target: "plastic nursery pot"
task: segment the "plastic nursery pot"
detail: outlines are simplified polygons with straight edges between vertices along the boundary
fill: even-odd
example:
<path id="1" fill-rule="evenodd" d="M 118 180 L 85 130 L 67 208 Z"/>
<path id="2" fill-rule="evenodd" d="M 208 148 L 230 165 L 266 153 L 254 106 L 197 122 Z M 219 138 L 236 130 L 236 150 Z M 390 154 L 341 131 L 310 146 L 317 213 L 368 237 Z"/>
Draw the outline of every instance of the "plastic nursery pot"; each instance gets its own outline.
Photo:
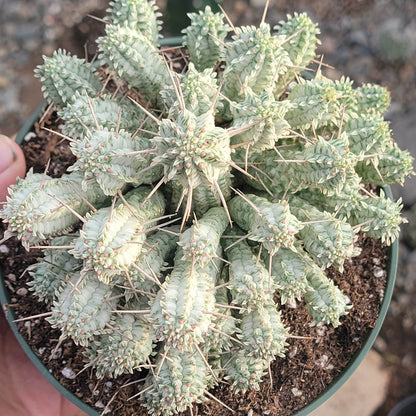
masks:
<path id="1" fill-rule="evenodd" d="M 372 328 L 363 344 L 362 348 L 355 354 L 338 378 L 333 381 L 317 398 L 300 410 L 293 414 L 293 416 L 305 416 L 321 405 L 333 395 L 349 378 L 357 368 L 371 348 L 380 330 L 388 310 L 394 287 L 396 275 L 398 259 L 398 238 L 390 247 L 388 254 L 389 258 L 387 269 L 387 278 L 386 287 L 378 318 L 376 325 Z M 99 412 L 81 401 L 79 398 L 65 388 L 57 381 L 32 350 L 23 337 L 19 332 L 17 324 L 14 322 L 15 318 L 13 308 L 9 307 L 9 296 L 0 268 L 0 300 L 11 327 L 18 341 L 26 353 L 34 364 L 52 385 L 62 394 L 82 410 L 91 416 L 100 416 Z M 402 403 L 389 414 L 389 416 L 408 416 L 416 414 L 416 396 L 413 396 L 403 403 Z M 16 141 L 20 144 L 31 130 L 34 123 L 39 119 L 45 104 L 44 102 L 26 122 L 18 134 Z M 384 189 L 387 195 L 392 198 L 391 189 L 388 187 Z M 406 406 L 410 406 L 410 413 L 403 412 Z"/>
<path id="2" fill-rule="evenodd" d="M 398 403 L 388 414 L 388 416 L 412 416 L 416 415 L 416 394 L 411 396 L 410 396 Z"/>
<path id="3" fill-rule="evenodd" d="M 214 12 L 218 12 L 220 9 L 216 0 L 200 0 L 197 9 L 195 8 L 193 0 L 168 0 L 166 4 L 166 16 L 165 21 L 167 25 L 169 32 L 176 35 L 181 33 L 181 30 L 189 25 L 190 20 L 186 13 L 193 12 L 199 10 L 203 10 L 206 6 L 210 6 Z"/>

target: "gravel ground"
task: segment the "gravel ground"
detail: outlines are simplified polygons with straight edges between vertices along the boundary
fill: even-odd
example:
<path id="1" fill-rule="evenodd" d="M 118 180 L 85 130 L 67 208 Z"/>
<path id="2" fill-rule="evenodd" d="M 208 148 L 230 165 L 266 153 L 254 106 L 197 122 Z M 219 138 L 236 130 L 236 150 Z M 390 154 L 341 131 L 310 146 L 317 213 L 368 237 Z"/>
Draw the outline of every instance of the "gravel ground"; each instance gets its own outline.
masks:
<path id="1" fill-rule="evenodd" d="M 316 0 L 271 0 L 267 21 L 273 25 L 293 11 L 307 11 L 311 18 L 318 23 L 321 29 L 321 43 L 318 53 L 324 54 L 326 63 L 334 67 L 325 69 L 326 76 L 335 77 L 345 74 L 355 81 L 356 85 L 368 82 L 377 82 L 389 88 L 392 98 L 392 103 L 386 118 L 391 121 L 394 137 L 402 148 L 408 148 L 416 157 L 416 2 L 412 0 Z M 33 68 L 42 62 L 41 54 L 50 55 L 58 46 L 84 57 L 84 43 L 88 42 L 88 52 L 92 51 L 93 39 L 103 26 L 86 15 L 103 16 L 108 1 L 100 0 L 0 0 L 0 102 L 0 132 L 11 136 L 16 132 L 42 99 L 39 82 L 33 77 Z M 416 182 L 414 178 L 409 180 L 404 188 L 394 188 L 395 197 L 403 197 L 405 215 L 409 218 L 409 223 L 403 227 L 403 234 L 397 285 L 389 315 L 375 346 L 382 355 L 391 373 L 391 380 L 386 399 L 376 416 L 385 415 L 390 407 L 399 399 L 411 393 L 416 393 L 416 312 L 415 304 L 416 292 Z M 223 5 L 236 25 L 260 22 L 265 0 L 224 0 Z M 162 8 L 164 2 L 157 2 Z"/>

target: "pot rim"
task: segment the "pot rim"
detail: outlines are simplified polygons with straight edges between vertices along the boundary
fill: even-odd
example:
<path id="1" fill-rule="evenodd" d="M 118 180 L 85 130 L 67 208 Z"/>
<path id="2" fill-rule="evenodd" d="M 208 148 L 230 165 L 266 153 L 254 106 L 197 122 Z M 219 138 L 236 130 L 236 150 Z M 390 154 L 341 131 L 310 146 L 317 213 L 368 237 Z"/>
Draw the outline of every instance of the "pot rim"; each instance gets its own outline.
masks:
<path id="1" fill-rule="evenodd" d="M 407 397 L 397 403 L 390 411 L 387 416 L 400 416 L 401 412 L 404 410 L 409 410 L 408 407 L 412 406 L 410 407 L 416 406 L 416 394 L 411 395 Z"/>
<path id="2" fill-rule="evenodd" d="M 331 382 L 321 394 L 301 409 L 295 412 L 292 416 L 306 416 L 325 402 L 338 391 L 341 387 L 350 377 L 358 367 L 372 347 L 377 337 L 382 326 L 388 311 L 394 289 L 397 270 L 398 261 L 399 239 L 397 238 L 388 249 L 388 257 L 390 261 L 387 268 L 387 273 L 386 286 L 377 321 L 375 325 L 370 331 L 360 350 L 353 356 L 348 364 L 336 379 Z M 15 316 L 13 309 L 8 306 L 9 298 L 7 289 L 5 286 L 2 271 L 0 266 L 0 301 L 9 324 L 19 343 L 25 352 L 44 377 L 61 393 L 82 410 L 91 416 L 101 416 L 95 409 L 83 402 L 73 393 L 68 390 L 59 383 L 34 352 L 20 333 L 17 324 L 14 322 Z M 16 137 L 16 142 L 21 145 L 26 135 L 30 132 L 33 125 L 40 117 L 40 115 L 46 106 L 46 102 L 43 102 L 26 121 Z M 175 38 L 167 38 L 161 45 L 170 45 L 177 44 L 178 40 Z M 390 186 L 383 188 L 388 198 L 393 198 Z"/>

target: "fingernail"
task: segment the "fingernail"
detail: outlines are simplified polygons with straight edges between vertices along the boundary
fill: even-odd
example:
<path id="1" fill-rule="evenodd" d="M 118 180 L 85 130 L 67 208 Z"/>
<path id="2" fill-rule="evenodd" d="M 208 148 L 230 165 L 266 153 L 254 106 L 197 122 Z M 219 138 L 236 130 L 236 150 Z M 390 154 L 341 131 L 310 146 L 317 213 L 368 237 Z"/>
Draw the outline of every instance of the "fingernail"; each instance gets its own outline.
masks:
<path id="1" fill-rule="evenodd" d="M 0 173 L 2 173 L 10 167 L 16 158 L 16 153 L 15 153 L 11 143 L 11 140 L 7 137 L 3 135 L 0 135 Z"/>

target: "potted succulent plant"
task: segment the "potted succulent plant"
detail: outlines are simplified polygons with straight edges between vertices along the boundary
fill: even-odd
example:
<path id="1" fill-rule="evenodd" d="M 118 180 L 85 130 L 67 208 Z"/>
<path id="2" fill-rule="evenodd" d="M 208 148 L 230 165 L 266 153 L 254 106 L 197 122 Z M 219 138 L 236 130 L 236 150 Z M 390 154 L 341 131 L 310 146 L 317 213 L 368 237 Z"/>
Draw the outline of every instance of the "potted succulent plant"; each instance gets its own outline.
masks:
<path id="1" fill-rule="evenodd" d="M 279 309 L 304 304 L 310 316 L 309 325 L 337 328 L 354 305 L 326 273 L 331 268 L 341 271 L 360 251 L 357 241 L 359 233 L 391 245 L 398 238 L 401 204 L 390 199 L 380 187 L 401 181 L 412 172 L 412 157 L 398 148 L 382 115 L 389 103 L 388 91 L 374 84 L 354 88 L 348 77 L 335 81 L 305 70 L 314 59 L 319 30 L 306 14 L 295 14 L 273 28 L 262 20 L 259 27 L 235 27 L 221 14 L 207 9 L 190 15 L 191 23 L 183 32 L 183 50 L 161 49 L 159 14 L 153 2 L 114 0 L 110 5 L 105 34 L 97 40 L 99 65 L 94 66 L 59 49 L 36 70 L 47 100 L 52 103 L 62 122 L 58 135 L 67 141 L 76 160 L 59 179 L 31 171 L 13 187 L 0 215 L 8 226 L 5 237 L 16 237 L 27 250 L 42 246 L 44 257 L 30 266 L 30 290 L 48 306 L 46 320 L 61 331 L 60 343 L 69 338 L 83 349 L 87 368 L 92 367 L 97 377 L 114 377 L 140 371 L 137 406 L 150 414 L 170 415 L 183 412 L 207 398 L 220 402 L 211 391 L 225 382 L 234 393 L 258 390 L 273 361 L 286 354 L 292 334 Z M 233 403 L 221 403 L 225 414 L 233 411 Z M 366 353 L 376 334 L 376 330 L 362 349 Z M 84 407 L 93 416 L 98 411 Z"/>

